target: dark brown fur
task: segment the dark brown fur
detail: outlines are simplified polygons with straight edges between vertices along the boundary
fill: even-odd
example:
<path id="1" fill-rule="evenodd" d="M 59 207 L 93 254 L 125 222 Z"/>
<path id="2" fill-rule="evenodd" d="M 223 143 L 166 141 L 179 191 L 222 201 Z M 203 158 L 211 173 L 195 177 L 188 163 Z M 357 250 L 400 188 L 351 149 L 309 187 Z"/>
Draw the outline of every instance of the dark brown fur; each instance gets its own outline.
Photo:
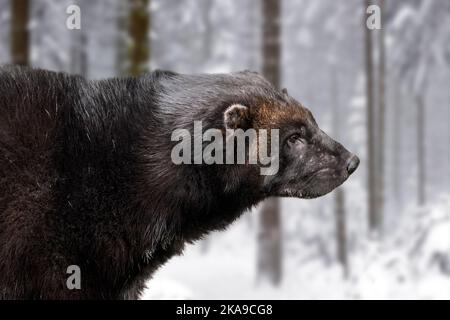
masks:
<path id="1" fill-rule="evenodd" d="M 3 66 L 0 70 L 0 299 L 136 299 L 150 275 L 171 257 L 181 252 L 185 243 L 195 241 L 210 231 L 223 229 L 243 213 L 266 197 L 273 195 L 289 195 L 292 187 L 305 197 L 318 196 L 332 190 L 348 177 L 346 169 L 349 153 L 341 146 L 325 137 L 318 129 L 309 111 L 287 95 L 276 90 L 259 75 L 247 72 L 224 75 L 201 75 L 191 76 L 159 71 L 138 78 L 114 79 L 92 82 L 79 77 L 45 71 Z M 235 102 L 247 106 L 247 112 L 237 114 L 237 118 L 246 120 L 235 127 L 250 125 L 255 128 L 282 128 L 281 174 L 270 179 L 260 176 L 258 165 L 176 165 L 170 161 L 170 153 L 174 144 L 169 137 L 175 128 L 191 128 L 194 120 L 202 120 L 206 128 L 224 128 L 224 110 Z M 286 142 L 290 133 L 302 126 L 311 131 L 312 145 L 299 151 Z M 81 289 L 69 290 L 66 285 L 67 267 L 75 264 L 81 268 Z M 325 165 L 333 172 L 319 175 L 313 187 L 301 184 Z M 299 152 L 314 159 L 312 168 L 298 162 L 299 157 L 291 152 Z"/>

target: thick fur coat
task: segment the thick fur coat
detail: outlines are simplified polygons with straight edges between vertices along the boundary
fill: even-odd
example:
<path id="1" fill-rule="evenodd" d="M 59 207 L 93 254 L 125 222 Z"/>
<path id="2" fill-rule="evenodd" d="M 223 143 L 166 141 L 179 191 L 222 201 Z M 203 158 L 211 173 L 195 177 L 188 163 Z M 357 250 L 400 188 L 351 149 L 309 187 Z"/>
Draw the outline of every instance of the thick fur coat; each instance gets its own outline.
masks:
<path id="1" fill-rule="evenodd" d="M 260 76 L 249 71 L 224 75 L 187 75 L 158 71 L 135 78 L 88 81 L 80 77 L 40 70 L 7 66 L 0 68 L 0 299 L 137 299 L 148 277 L 172 256 L 181 253 L 185 243 L 194 241 L 210 231 L 223 229 L 245 211 L 272 193 L 275 186 L 263 188 L 264 180 L 255 166 L 241 165 L 175 165 L 170 158 L 172 147 L 171 134 L 175 128 L 192 128 L 194 120 L 201 120 L 205 128 L 224 128 L 224 111 L 232 104 L 246 105 L 253 112 L 254 126 L 280 126 L 283 121 L 305 121 L 313 116 L 285 93 L 276 90 Z M 80 266 L 81 274 L 81 289 L 67 289 L 67 268 L 72 265 Z M 333 167 L 344 163 L 335 154 L 342 151 L 336 145 L 333 150 Z M 321 193 L 328 192 L 346 179 L 347 173 L 341 178 Z M 311 155 L 317 154 L 319 149 L 308 149 Z M 321 164 L 327 159 L 322 153 Z M 315 126 L 314 120 L 308 120 L 311 126 Z"/>

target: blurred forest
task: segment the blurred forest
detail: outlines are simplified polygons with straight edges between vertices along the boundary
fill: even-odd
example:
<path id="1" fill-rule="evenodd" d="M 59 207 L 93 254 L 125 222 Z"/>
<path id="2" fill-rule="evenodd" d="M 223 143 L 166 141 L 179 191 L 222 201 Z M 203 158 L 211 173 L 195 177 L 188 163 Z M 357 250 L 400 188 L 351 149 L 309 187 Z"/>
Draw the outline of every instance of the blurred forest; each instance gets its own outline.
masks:
<path id="1" fill-rule="evenodd" d="M 345 185 L 327 196 L 316 200 L 270 199 L 225 232 L 212 234 L 200 243 L 189 247 L 184 256 L 175 258 L 157 273 L 144 297 L 148 299 L 169 298 L 339 298 L 450 298 L 450 1 L 434 0 L 350 0 L 344 1 L 322 0 L 119 0 L 104 1 L 72 0 L 0 0 L 0 63 L 12 63 L 83 75 L 91 79 L 135 75 L 159 68 L 184 73 L 214 73 L 250 69 L 260 72 L 278 88 L 287 87 L 290 94 L 312 110 L 320 126 L 361 158 L 360 168 Z M 77 10 L 73 5 L 80 7 L 81 29 L 70 30 L 66 23 Z M 381 29 L 370 30 L 366 22 L 378 14 L 381 19 Z"/>

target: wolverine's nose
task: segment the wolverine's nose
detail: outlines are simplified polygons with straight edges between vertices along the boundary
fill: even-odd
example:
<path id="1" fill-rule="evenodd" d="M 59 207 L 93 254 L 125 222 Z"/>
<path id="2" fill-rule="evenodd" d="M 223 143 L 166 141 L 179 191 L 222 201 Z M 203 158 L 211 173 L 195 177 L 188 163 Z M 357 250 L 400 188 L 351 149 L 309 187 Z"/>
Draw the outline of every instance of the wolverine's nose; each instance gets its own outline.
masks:
<path id="1" fill-rule="evenodd" d="M 350 176 L 358 167 L 360 162 L 359 158 L 355 155 L 352 155 L 350 159 L 348 160 L 347 165 L 347 171 Z"/>

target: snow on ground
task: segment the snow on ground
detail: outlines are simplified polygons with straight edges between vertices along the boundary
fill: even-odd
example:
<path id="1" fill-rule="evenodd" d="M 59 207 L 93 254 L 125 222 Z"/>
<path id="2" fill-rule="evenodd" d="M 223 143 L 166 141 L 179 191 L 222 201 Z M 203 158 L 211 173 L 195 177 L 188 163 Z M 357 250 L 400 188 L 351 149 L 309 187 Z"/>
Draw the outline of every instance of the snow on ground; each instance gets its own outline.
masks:
<path id="1" fill-rule="evenodd" d="M 175 257 L 159 270 L 148 284 L 148 288 L 142 298 L 147 299 L 450 299 L 450 269 L 450 199 L 444 199 L 432 208 L 406 211 L 406 218 L 399 234 L 379 242 L 360 239 L 362 243 L 350 253 L 350 276 L 344 281 L 340 266 L 334 262 L 328 263 L 319 257 L 311 259 L 301 259 L 294 253 L 285 254 L 283 276 L 284 280 L 278 289 L 266 284 L 258 284 L 255 270 L 256 262 L 256 233 L 249 222 L 245 217 L 236 223 L 225 232 L 215 233 L 205 241 L 187 247 L 183 256 Z"/>

